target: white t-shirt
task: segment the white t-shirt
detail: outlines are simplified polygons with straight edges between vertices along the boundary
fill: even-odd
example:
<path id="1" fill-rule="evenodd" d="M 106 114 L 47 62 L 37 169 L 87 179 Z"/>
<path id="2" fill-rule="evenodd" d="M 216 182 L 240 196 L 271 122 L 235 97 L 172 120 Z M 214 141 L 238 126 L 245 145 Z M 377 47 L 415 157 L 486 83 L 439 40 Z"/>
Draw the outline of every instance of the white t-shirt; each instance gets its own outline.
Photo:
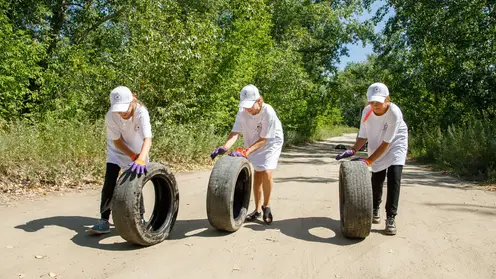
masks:
<path id="1" fill-rule="evenodd" d="M 113 140 L 117 140 L 122 136 L 124 142 L 130 150 L 137 154 L 141 152 L 142 145 L 145 138 L 152 138 L 152 134 L 149 114 L 146 108 L 139 105 L 135 108 L 134 117 L 130 117 L 128 120 L 124 119 L 117 114 L 114 114 L 110 111 L 107 112 L 105 120 L 107 133 L 107 162 L 116 164 L 123 168 L 127 167 L 133 160 L 124 153 L 115 147 Z M 147 156 L 146 162 L 149 163 L 149 157 Z"/>
<path id="2" fill-rule="evenodd" d="M 248 156 L 249 161 L 253 164 L 256 170 L 274 169 L 277 165 L 277 161 L 281 152 L 284 139 L 282 125 L 273 107 L 263 102 L 261 112 L 256 115 L 253 115 L 241 108 L 238 112 L 235 121 L 232 131 L 243 134 L 245 148 L 248 148 L 261 138 L 266 138 L 267 140 L 263 147 L 259 148 Z"/>
<path id="3" fill-rule="evenodd" d="M 368 112 L 372 109 L 370 106 L 365 107 L 362 113 L 360 128 L 358 137 L 368 139 L 368 154 L 370 157 L 383 142 L 391 143 L 388 148 L 371 166 L 373 172 L 378 172 L 383 170 L 392 165 L 404 165 L 406 160 L 408 145 L 408 128 L 403 119 L 403 114 L 397 105 L 391 103 L 385 114 L 378 116 L 372 112 L 366 122 L 363 121 Z"/>

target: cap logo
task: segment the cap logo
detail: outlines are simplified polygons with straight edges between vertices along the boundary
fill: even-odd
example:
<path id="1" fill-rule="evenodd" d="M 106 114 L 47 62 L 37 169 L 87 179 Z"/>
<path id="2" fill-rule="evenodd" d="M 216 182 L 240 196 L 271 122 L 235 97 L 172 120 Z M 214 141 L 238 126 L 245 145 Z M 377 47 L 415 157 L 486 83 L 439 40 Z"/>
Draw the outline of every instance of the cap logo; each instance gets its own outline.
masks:
<path id="1" fill-rule="evenodd" d="M 376 93 L 379 93 L 380 91 L 380 89 L 377 85 L 374 89 L 375 94 Z"/>
<path id="2" fill-rule="evenodd" d="M 119 94 L 115 94 L 114 96 L 114 100 L 116 101 L 120 101 L 121 100 L 121 96 Z"/>

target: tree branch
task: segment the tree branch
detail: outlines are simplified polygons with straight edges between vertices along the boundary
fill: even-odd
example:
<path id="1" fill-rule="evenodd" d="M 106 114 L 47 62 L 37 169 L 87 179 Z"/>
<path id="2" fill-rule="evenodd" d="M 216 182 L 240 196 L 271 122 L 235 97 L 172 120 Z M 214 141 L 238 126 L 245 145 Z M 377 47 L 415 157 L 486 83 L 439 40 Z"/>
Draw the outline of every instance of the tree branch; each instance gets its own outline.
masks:
<path id="1" fill-rule="evenodd" d="M 107 21 L 117 17 L 124 11 L 124 8 L 121 8 L 121 9 L 112 14 L 106 16 L 101 19 L 92 25 L 84 31 L 83 31 L 81 36 L 75 40 L 75 43 L 76 45 L 83 41 L 89 34 L 92 30 L 93 31 L 101 25 Z"/>
<path id="2" fill-rule="evenodd" d="M 50 36 L 51 41 L 50 42 L 49 46 L 47 49 L 47 54 L 50 56 L 53 52 L 56 47 L 57 42 L 57 38 L 59 35 L 62 29 L 65 18 L 66 6 L 65 0 L 60 0 L 53 8 L 52 6 L 53 15 L 50 21 L 51 21 L 52 30 Z"/>
<path id="3" fill-rule="evenodd" d="M 77 6 L 84 9 L 84 5 L 76 3 L 65 3 L 64 5 L 66 8 L 70 6 Z"/>

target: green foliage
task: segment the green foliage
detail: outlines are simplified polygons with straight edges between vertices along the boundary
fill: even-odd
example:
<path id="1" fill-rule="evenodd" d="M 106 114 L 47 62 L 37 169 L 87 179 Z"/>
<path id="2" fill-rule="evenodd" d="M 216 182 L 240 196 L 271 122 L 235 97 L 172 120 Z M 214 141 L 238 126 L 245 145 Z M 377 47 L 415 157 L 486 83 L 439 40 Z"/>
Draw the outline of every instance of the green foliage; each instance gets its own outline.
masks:
<path id="1" fill-rule="evenodd" d="M 333 78 L 330 87 L 337 92 L 336 96 L 345 124 L 358 127 L 360 113 L 366 101 L 365 96 L 367 87 L 372 83 L 379 81 L 385 83 L 390 90 L 392 101 L 402 109 L 410 133 L 409 155 L 432 163 L 440 168 L 447 169 L 461 176 L 479 180 L 495 180 L 494 141 L 495 132 L 493 123 L 496 119 L 496 3 L 492 1 L 477 0 L 417 1 L 408 0 L 404 1 L 389 0 L 378 12 L 374 21 L 379 21 L 390 9 L 394 9 L 394 14 L 387 22 L 383 31 L 374 41 L 376 55 L 372 55 L 365 63 L 351 64 Z"/>
<path id="2" fill-rule="evenodd" d="M 286 130 L 309 136 L 315 131 L 321 118 L 336 107 L 332 102 L 333 93 L 327 90 L 327 74 L 334 72 L 339 56 L 346 51 L 344 44 L 361 38 L 367 40 L 371 35 L 369 24 L 360 24 L 352 15 L 368 6 L 369 2 L 348 1 L 339 5 L 334 1 L 314 1 L 213 0 L 200 2 L 184 0 L 138 1 L 88 1 L 76 0 L 69 3 L 23 0 L 6 4 L 1 22 L 4 38 L 1 48 L 13 48 L 8 53 L 28 53 L 10 63 L 24 67 L 14 73 L 6 71 L 4 79 L 17 81 L 7 88 L 13 93 L 3 94 L 0 117 L 4 119 L 22 119 L 28 116 L 41 121 L 46 118 L 100 120 L 108 107 L 108 92 L 119 84 L 129 86 L 147 106 L 154 118 L 170 125 L 196 123 L 200 120 L 214 124 L 217 133 L 227 133 L 232 126 L 239 92 L 244 85 L 252 83 L 259 87 L 267 102 L 274 106 L 280 115 Z"/>
<path id="3" fill-rule="evenodd" d="M 375 82 L 382 82 L 389 86 L 391 79 L 388 69 L 382 69 L 378 64 L 376 55 L 371 55 L 365 63 L 349 63 L 344 70 L 338 73 L 331 85 L 337 94 L 335 94 L 339 108 L 340 108 L 345 125 L 358 128 L 360 124 L 361 114 L 363 109 L 367 104 L 367 99 L 366 95 L 368 87 Z M 393 102 L 396 98 L 397 93 L 391 90 L 390 92 Z"/>
<path id="4" fill-rule="evenodd" d="M 383 37 L 377 43 L 377 50 L 380 55 L 381 65 L 389 70 L 393 76 L 391 87 L 399 96 L 400 102 L 411 106 L 406 116 L 414 130 L 419 131 L 432 126 L 440 125 L 443 130 L 452 124 L 462 123 L 474 118 L 482 120 L 487 119 L 492 120 L 496 119 L 496 72 L 494 68 L 496 59 L 496 5 L 495 1 L 475 0 L 450 0 L 441 2 L 424 0 L 420 1 L 386 1 L 397 12 L 387 23 Z"/>
<path id="5" fill-rule="evenodd" d="M 453 172 L 465 178 L 478 180 L 495 181 L 496 165 L 493 154 L 496 152 L 496 124 L 484 121 L 473 120 L 465 124 L 451 125 L 444 134 L 438 129 L 427 131 L 420 137 L 416 134 L 411 141 L 412 147 L 412 154 L 420 159 L 429 162 L 433 162 L 437 168 L 448 170 Z"/>
<path id="6" fill-rule="evenodd" d="M 67 175 L 78 171 L 97 176 L 103 165 L 104 139 L 100 124 L 109 106 L 108 95 L 118 85 L 128 86 L 149 109 L 155 132 L 152 152 L 159 159 L 179 165 L 205 164 L 211 148 L 223 141 L 233 124 L 241 88 L 249 83 L 256 84 L 267 103 L 273 106 L 281 119 L 286 137 L 306 141 L 327 127 L 338 125 L 342 122 L 334 90 L 329 89 L 329 76 L 336 72 L 335 64 L 346 50 L 345 43 L 371 39 L 371 25 L 359 23 L 353 16 L 370 5 L 369 1 L 208 0 L 204 1 L 176 0 L 113 1 L 109 0 L 87 1 L 80 0 L 66 1 L 30 0 L 0 1 L 0 123 L 8 124 L 8 131 L 2 131 L 2 136 L 14 153 L 10 154 L 21 162 L 33 158 L 37 163 L 20 167 L 19 177 L 26 179 L 24 172 L 33 174 L 40 181 L 61 181 L 56 170 L 64 169 Z M 90 132 L 89 144 L 78 140 Z M 16 164 L 13 158 L 5 167 L 9 169 Z M 93 148 L 87 154 L 77 148 Z M 54 157 L 41 164 L 47 154 Z M 63 133 L 69 128 L 75 128 L 74 132 Z M 88 163 L 87 158 L 90 154 L 94 160 Z M 14 147 L 16 136 L 20 145 Z"/>
<path id="7" fill-rule="evenodd" d="M 38 100 L 37 94 L 32 94 L 29 88 L 30 83 L 42 83 L 41 70 L 37 63 L 43 58 L 43 47 L 37 42 L 31 40 L 30 36 L 21 31 L 15 31 L 1 8 L 0 15 L 0 114 L 0 119 L 5 119 L 9 117 L 30 117 L 28 112 Z"/>

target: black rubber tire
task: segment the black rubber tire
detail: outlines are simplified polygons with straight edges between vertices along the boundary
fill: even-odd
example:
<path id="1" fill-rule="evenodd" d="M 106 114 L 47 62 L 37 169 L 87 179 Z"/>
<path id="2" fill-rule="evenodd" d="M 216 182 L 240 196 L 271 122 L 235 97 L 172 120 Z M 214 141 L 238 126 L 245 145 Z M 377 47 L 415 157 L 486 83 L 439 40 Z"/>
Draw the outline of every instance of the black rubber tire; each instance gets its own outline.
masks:
<path id="1" fill-rule="evenodd" d="M 147 165 L 148 172 L 144 175 L 137 175 L 128 169 L 120 175 L 117 185 L 114 191 L 111 208 L 113 221 L 117 231 L 122 238 L 132 243 L 144 246 L 149 246 L 157 244 L 165 240 L 169 235 L 175 223 L 178 214 L 179 204 L 179 194 L 175 178 L 169 169 L 165 166 L 159 163 L 151 163 Z M 151 217 L 147 223 L 141 225 L 140 206 L 140 199 L 142 195 L 142 188 L 150 179 L 153 183 L 155 192 L 155 203 Z"/>
<path id="2" fill-rule="evenodd" d="M 347 161 L 340 164 L 339 177 L 339 189 L 340 211 L 341 231 L 344 236 L 348 238 L 359 238 L 364 239 L 370 234 L 372 223 L 373 207 L 371 179 L 371 175 L 366 164 L 358 161 Z"/>
<path id="3" fill-rule="evenodd" d="M 231 232 L 237 231 L 241 227 L 245 220 L 249 208 L 250 198 L 254 177 L 253 167 L 247 159 L 240 157 L 224 156 L 217 160 L 212 170 L 209 180 L 207 192 L 206 206 L 209 223 L 215 228 L 219 230 Z"/>

